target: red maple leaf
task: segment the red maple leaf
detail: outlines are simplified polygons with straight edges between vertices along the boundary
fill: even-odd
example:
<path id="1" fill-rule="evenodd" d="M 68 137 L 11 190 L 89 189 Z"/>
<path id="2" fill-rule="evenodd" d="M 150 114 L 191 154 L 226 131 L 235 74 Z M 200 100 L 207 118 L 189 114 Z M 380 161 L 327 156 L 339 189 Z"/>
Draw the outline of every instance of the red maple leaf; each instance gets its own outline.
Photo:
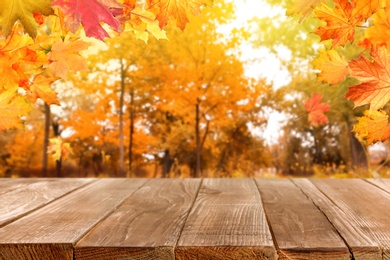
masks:
<path id="1" fill-rule="evenodd" d="M 87 36 L 96 38 L 102 40 L 106 37 L 109 37 L 108 33 L 104 30 L 100 23 L 102 21 L 111 26 L 114 30 L 119 31 L 120 29 L 120 23 L 113 15 L 109 9 L 109 7 L 96 0 L 57 0 L 53 2 L 52 6 L 57 6 L 64 12 L 65 16 L 66 27 L 72 32 L 75 33 L 79 28 L 81 22 L 83 26 Z"/>
<path id="2" fill-rule="evenodd" d="M 315 93 L 312 97 L 307 100 L 306 101 L 304 106 L 307 111 L 309 112 L 308 117 L 309 123 L 315 127 L 316 127 L 321 124 L 325 124 L 328 123 L 328 119 L 326 115 L 324 113 L 329 111 L 330 107 L 328 103 L 321 103 L 321 101 L 323 97 L 323 95 Z"/>

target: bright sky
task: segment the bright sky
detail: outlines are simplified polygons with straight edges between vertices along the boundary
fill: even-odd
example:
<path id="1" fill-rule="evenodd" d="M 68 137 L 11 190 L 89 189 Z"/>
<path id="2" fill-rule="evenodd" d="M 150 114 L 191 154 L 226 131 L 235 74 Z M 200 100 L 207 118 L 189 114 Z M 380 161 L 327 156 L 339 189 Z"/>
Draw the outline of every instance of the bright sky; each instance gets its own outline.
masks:
<path id="1" fill-rule="evenodd" d="M 279 57 L 269 52 L 267 48 L 259 48 L 255 49 L 248 44 L 244 44 L 241 48 L 242 55 L 241 58 L 246 61 L 252 60 L 245 68 L 247 77 L 264 78 L 276 88 L 288 84 L 290 80 L 290 76 L 287 70 L 283 70 L 281 67 L 280 59 L 289 60 L 290 54 L 288 50 L 281 49 L 279 52 Z M 231 29 L 235 27 L 246 27 L 251 19 L 255 17 L 272 17 L 279 14 L 284 14 L 285 10 L 281 8 L 273 8 L 263 0 L 231 0 L 235 2 L 237 19 L 231 24 L 223 27 L 219 30 L 228 34 Z M 286 119 L 285 115 L 277 112 L 272 112 L 269 114 L 268 123 L 265 132 L 260 133 L 261 136 L 266 139 L 267 143 L 275 143 L 280 135 L 281 125 Z"/>

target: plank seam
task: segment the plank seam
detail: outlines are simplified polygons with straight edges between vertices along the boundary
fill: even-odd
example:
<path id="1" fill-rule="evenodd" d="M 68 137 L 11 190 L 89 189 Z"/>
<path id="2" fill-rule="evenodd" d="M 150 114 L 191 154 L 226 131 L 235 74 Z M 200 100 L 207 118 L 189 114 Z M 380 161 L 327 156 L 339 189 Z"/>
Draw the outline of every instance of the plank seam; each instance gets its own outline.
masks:
<path id="1" fill-rule="evenodd" d="M 262 196 L 261 195 L 260 189 L 258 185 L 257 184 L 256 180 L 253 177 L 252 179 L 254 183 L 257 188 L 257 189 L 264 212 L 268 226 L 268 227 L 270 231 L 273 242 L 278 255 L 279 255 L 280 251 L 275 235 L 273 230 L 272 227 L 271 223 L 267 214 L 267 213 Z"/>
<path id="2" fill-rule="evenodd" d="M 371 182 L 366 179 L 360 179 L 367 183 L 383 191 L 388 194 L 390 194 L 390 191 L 387 190 L 376 184 Z"/>
<path id="3" fill-rule="evenodd" d="M 130 198 L 133 194 L 141 188 L 146 185 L 146 183 L 150 182 L 151 179 L 149 179 L 146 181 L 125 198 L 124 198 L 122 202 L 120 203 L 114 208 L 110 211 L 101 219 L 97 221 L 94 225 L 90 226 L 88 230 L 77 239 L 76 239 L 74 243 L 72 243 L 72 254 L 73 252 L 72 260 L 75 260 L 76 258 L 75 253 L 76 245 L 78 244 L 80 240 L 86 236 L 96 227 L 102 222 L 106 219 L 116 210 L 122 205 L 124 204 L 126 200 Z"/>
<path id="4" fill-rule="evenodd" d="M 1 228 L 14 222 L 30 214 L 31 213 L 51 204 L 56 201 L 78 190 L 98 181 L 99 180 L 95 180 L 88 183 L 82 185 L 59 196 L 60 197 L 55 198 L 52 200 L 28 211 L 22 214 L 15 218 L 12 218 L 8 220 L 1 224 L 0 223 L 0 228 Z"/>
<path id="5" fill-rule="evenodd" d="M 334 224 L 326 214 L 314 201 L 311 197 L 309 197 L 307 193 L 305 193 L 303 189 L 299 186 L 290 178 L 288 179 L 302 192 L 325 217 L 332 226 L 337 233 L 343 241 L 347 247 L 350 254 L 351 260 L 355 260 L 352 250 L 350 246 L 347 242 L 346 240 L 339 231 Z M 342 211 L 342 209 L 336 204 L 335 204 L 333 200 L 332 200 L 313 183 L 314 186 L 332 203 Z"/>
<path id="6" fill-rule="evenodd" d="M 187 215 L 184 220 L 184 222 L 181 229 L 177 239 L 174 245 L 173 246 L 173 259 L 176 259 L 176 249 L 179 241 L 182 235 L 183 231 L 188 219 L 190 214 L 197 199 L 201 188 L 203 184 L 203 179 L 202 177 L 198 188 L 193 201 L 187 213 Z"/>

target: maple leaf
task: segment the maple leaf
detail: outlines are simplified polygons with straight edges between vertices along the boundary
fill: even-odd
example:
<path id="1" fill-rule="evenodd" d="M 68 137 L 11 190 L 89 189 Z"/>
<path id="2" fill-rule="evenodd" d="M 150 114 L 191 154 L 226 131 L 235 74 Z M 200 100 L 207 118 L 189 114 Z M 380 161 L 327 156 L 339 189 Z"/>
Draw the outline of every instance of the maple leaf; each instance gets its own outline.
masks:
<path id="1" fill-rule="evenodd" d="M 30 90 L 34 96 L 33 99 L 34 102 L 36 98 L 41 98 L 46 104 L 51 105 L 51 104 L 60 105 L 57 96 L 56 92 L 50 87 L 52 83 L 58 79 L 52 76 L 43 73 L 34 77 L 34 79 L 33 83 L 30 87 Z"/>
<path id="2" fill-rule="evenodd" d="M 168 23 L 170 17 L 176 18 L 176 23 L 178 27 L 182 30 L 184 30 L 189 20 L 187 16 L 187 11 L 195 16 L 201 16 L 200 6 L 203 4 L 198 0 L 148 0 L 151 7 L 156 7 L 160 10 L 157 11 L 156 19 L 160 22 L 159 23 L 160 28 L 163 29 Z"/>
<path id="3" fill-rule="evenodd" d="M 53 159 L 58 161 L 62 159 L 63 160 L 67 159 L 68 155 L 72 153 L 72 150 L 69 143 L 63 142 L 63 141 L 61 137 L 57 137 L 53 138 L 50 138 L 49 141 L 48 151 L 47 153 L 52 155 Z"/>
<path id="4" fill-rule="evenodd" d="M 324 0 L 294 0 L 293 4 L 285 13 L 289 16 L 293 16 L 301 14 L 301 16 L 299 20 L 301 22 L 309 16 L 312 12 L 315 7 L 320 6 L 323 1 L 324 3 Z"/>
<path id="5" fill-rule="evenodd" d="M 360 137 L 366 140 L 368 145 L 369 144 L 379 141 L 384 141 L 390 137 L 390 127 L 388 123 L 388 116 L 385 111 L 382 110 L 378 111 L 374 111 L 366 110 L 363 117 L 357 117 L 358 123 L 354 125 L 354 130 L 358 135 Z"/>
<path id="6" fill-rule="evenodd" d="M 380 10 L 372 16 L 374 23 L 374 25 L 369 27 L 366 31 L 366 36 L 370 41 L 371 42 L 378 45 L 385 45 L 389 46 L 390 42 L 390 11 Z"/>
<path id="7" fill-rule="evenodd" d="M 337 52 L 333 49 L 320 53 L 319 57 L 313 61 L 314 68 L 321 70 L 321 72 L 318 76 L 318 80 L 326 82 L 332 84 L 337 84 L 344 80 L 348 70 L 348 64 L 344 57 Z"/>
<path id="8" fill-rule="evenodd" d="M 80 23 L 83 25 L 85 32 L 88 37 L 93 37 L 102 40 L 106 37 L 109 37 L 108 33 L 104 30 L 100 23 L 102 21 L 111 26 L 114 30 L 119 31 L 120 29 L 120 23 L 113 15 L 109 9 L 111 6 L 107 6 L 96 0 L 56 0 L 51 4 L 60 8 L 64 12 L 65 16 L 65 20 L 66 26 L 71 32 L 75 33 L 80 27 Z M 112 3 L 117 1 L 109 1 Z"/>
<path id="9" fill-rule="evenodd" d="M 348 41 L 353 42 L 354 38 L 354 34 L 355 26 L 359 24 L 362 20 L 362 17 L 353 12 L 354 4 L 346 0 L 334 0 L 335 7 L 334 9 L 323 3 L 318 9 L 317 7 L 314 11 L 318 19 L 320 19 L 326 22 L 326 25 L 320 27 L 316 29 L 315 33 L 320 36 L 322 41 L 330 39 L 333 39 L 332 44 L 334 46 L 341 46 L 345 45 Z"/>
<path id="10" fill-rule="evenodd" d="M 349 64 L 350 76 L 355 78 L 362 82 L 361 84 L 351 86 L 345 97 L 355 103 L 355 107 L 367 104 L 370 104 L 370 110 L 377 110 L 383 107 L 390 99 L 390 55 L 385 47 L 381 47 L 373 46 L 370 54 L 374 61 L 371 61 L 363 56 L 356 60 L 352 60 Z"/>
<path id="11" fill-rule="evenodd" d="M 29 86 L 28 78 L 35 73 L 39 73 L 39 67 L 48 62 L 48 61 L 44 53 L 34 50 L 35 46 L 31 38 L 26 35 L 20 35 L 15 27 L 11 34 L 4 42 L 3 47 L 0 41 L 0 73 L 3 77 L 0 77 L 0 85 L 4 88 L 10 91 L 15 91 L 19 85 L 20 86 L 28 90 Z"/>
<path id="12" fill-rule="evenodd" d="M 18 19 L 24 27 L 27 33 L 33 38 L 35 38 L 37 31 L 37 23 L 34 17 L 34 13 L 48 15 L 53 14 L 53 10 L 51 7 L 51 0 L 2 0 L 0 3 L 0 27 L 3 33 L 7 37 L 11 32 L 14 24 Z"/>
<path id="13" fill-rule="evenodd" d="M 330 107 L 328 103 L 321 103 L 321 101 L 323 97 L 323 95 L 315 93 L 311 98 L 307 99 L 304 105 L 305 109 L 309 112 L 308 117 L 309 123 L 315 127 L 316 127 L 321 124 L 325 124 L 328 123 L 328 119 L 326 115 L 324 113 L 329 111 Z"/>
<path id="14" fill-rule="evenodd" d="M 69 70 L 74 71 L 83 71 L 87 70 L 87 65 L 85 59 L 78 53 L 86 49 L 92 44 L 74 39 L 69 40 L 54 42 L 51 49 L 47 56 L 51 62 L 51 63 L 45 67 L 49 67 L 53 74 L 54 75 L 65 79 Z"/>
<path id="15" fill-rule="evenodd" d="M 7 129 L 17 128 L 20 129 L 23 127 L 21 119 L 21 116 L 25 116 L 29 114 L 32 109 L 32 107 L 26 102 L 25 98 L 13 92 L 9 91 L 5 91 L 0 94 L 0 131 Z"/>

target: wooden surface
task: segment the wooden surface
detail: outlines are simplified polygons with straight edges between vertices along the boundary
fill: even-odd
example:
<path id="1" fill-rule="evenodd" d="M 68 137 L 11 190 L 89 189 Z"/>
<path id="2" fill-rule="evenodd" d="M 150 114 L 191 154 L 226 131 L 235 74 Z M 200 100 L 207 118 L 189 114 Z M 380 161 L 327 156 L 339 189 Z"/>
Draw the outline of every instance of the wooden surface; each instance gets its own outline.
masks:
<path id="1" fill-rule="evenodd" d="M 0 179 L 0 259 L 179 259 L 368 259 L 390 259 L 390 180 L 380 179 L 189 179 Z"/>

